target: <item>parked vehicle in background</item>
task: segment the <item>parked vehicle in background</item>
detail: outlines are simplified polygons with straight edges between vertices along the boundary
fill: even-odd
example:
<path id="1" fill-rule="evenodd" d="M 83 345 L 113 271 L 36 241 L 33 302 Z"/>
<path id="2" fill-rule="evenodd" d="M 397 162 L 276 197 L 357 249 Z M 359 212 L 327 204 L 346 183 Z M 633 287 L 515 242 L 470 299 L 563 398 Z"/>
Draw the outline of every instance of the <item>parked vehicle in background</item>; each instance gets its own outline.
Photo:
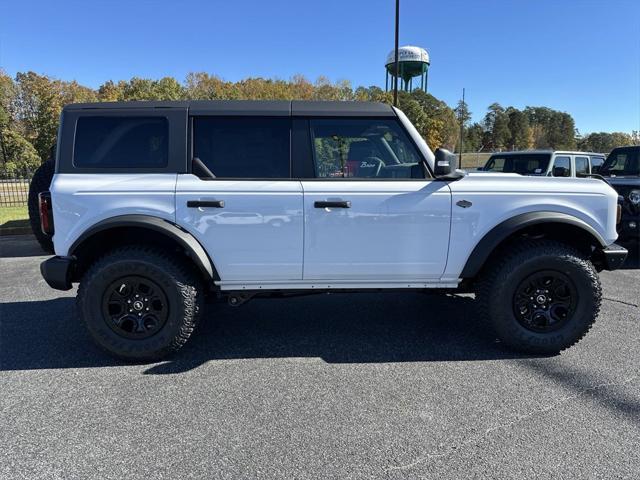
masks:
<path id="1" fill-rule="evenodd" d="M 597 173 L 605 159 L 605 155 L 591 152 L 557 151 L 538 151 L 524 151 L 502 152 L 493 154 L 479 171 L 485 171 L 507 173 L 517 173 L 522 175 L 539 176 L 573 177 Z"/>
<path id="2" fill-rule="evenodd" d="M 597 317 L 602 296 L 597 271 L 620 267 L 628 251 L 615 244 L 618 194 L 600 179 L 531 178 L 513 174 L 469 174 L 456 168 L 457 157 L 444 149 L 433 153 L 402 111 L 385 104 L 363 102 L 249 101 L 193 101 L 189 102 L 134 102 L 69 105 L 63 110 L 55 174 L 50 191 L 40 194 L 43 231 L 53 235 L 56 256 L 41 264 L 42 275 L 51 287 L 67 291 L 78 282 L 77 312 L 98 344 L 116 356 L 132 359 L 156 359 L 179 349 L 188 339 L 202 313 L 205 297 L 224 298 L 235 307 L 257 295 L 271 297 L 335 291 L 416 290 L 476 292 L 479 312 L 505 344 L 527 353 L 554 354 L 580 341 Z"/>
<path id="3" fill-rule="evenodd" d="M 618 227 L 620 242 L 633 242 L 637 248 L 640 241 L 640 146 L 631 146 L 627 147 L 618 147 L 611 151 L 604 164 L 598 173 L 604 177 L 623 198 L 622 217 Z"/>

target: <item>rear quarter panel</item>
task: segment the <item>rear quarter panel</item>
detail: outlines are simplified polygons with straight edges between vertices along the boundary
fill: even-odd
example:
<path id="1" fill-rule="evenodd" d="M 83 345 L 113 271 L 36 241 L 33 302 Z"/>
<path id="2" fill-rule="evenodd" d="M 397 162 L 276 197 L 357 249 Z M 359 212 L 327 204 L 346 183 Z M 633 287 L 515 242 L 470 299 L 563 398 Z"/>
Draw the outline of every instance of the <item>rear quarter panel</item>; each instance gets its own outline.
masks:
<path id="1" fill-rule="evenodd" d="M 56 255 L 67 255 L 70 247 L 79 236 L 98 222 L 116 216 L 128 214 L 143 214 L 158 217 L 175 223 L 175 192 L 177 173 L 149 174 L 130 173 L 126 174 L 92 174 L 88 173 L 72 174 L 59 173 L 54 176 L 51 187 L 55 232 L 53 238 Z"/>

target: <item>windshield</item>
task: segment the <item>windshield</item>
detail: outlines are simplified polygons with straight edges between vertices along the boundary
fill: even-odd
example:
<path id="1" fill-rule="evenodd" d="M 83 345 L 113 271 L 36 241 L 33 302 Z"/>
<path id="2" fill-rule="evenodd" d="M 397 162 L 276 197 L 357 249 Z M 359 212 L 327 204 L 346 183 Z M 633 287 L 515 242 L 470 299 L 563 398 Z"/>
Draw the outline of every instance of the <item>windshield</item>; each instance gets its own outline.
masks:
<path id="1" fill-rule="evenodd" d="M 551 155 L 550 153 L 546 154 L 525 154 L 493 155 L 487 162 L 483 170 L 488 171 L 511 173 L 516 173 L 524 175 L 545 175 L 547 171 Z"/>
<path id="2" fill-rule="evenodd" d="M 640 148 L 635 148 L 631 149 L 613 150 L 599 171 L 600 175 L 617 176 L 640 176 Z"/>

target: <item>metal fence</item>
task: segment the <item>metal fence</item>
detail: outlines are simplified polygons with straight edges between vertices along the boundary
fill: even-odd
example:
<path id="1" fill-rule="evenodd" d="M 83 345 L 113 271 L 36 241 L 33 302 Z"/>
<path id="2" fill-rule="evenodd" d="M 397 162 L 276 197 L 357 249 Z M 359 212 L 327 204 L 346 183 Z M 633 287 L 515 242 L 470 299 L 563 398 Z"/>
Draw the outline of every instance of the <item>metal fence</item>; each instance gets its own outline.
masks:
<path id="1" fill-rule="evenodd" d="M 17 172 L 0 169 L 0 207 L 17 206 L 25 206 L 28 202 L 29 186 L 34 173 L 29 171 Z"/>

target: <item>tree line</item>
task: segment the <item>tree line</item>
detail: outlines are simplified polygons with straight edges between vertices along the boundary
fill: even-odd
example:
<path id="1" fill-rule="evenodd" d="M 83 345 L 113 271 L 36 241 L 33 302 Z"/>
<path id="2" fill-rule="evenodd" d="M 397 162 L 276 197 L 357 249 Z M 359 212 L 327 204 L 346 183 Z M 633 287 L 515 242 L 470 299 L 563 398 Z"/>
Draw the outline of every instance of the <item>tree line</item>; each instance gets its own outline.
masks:
<path id="1" fill-rule="evenodd" d="M 213 100 L 217 99 L 296 100 L 347 100 L 392 103 L 392 94 L 376 86 L 353 88 L 348 80 L 333 82 L 322 76 L 312 83 L 300 74 L 288 80 L 256 78 L 249 78 L 234 82 L 203 72 L 189 73 L 183 83 L 170 76 L 155 80 L 136 77 L 127 80 L 107 81 L 95 89 L 81 85 L 75 81 L 65 81 L 32 72 L 18 72 L 14 78 L 0 70 L 0 167 L 10 172 L 31 171 L 49 156 L 51 147 L 55 143 L 61 109 L 65 104 L 81 102 L 145 100 Z M 460 131 L 459 122 L 463 121 L 465 125 L 463 152 L 539 148 L 568 149 L 578 148 L 595 151 L 607 152 L 615 146 L 638 143 L 638 135 L 633 136 L 625 133 L 594 133 L 582 138 L 576 134 L 574 121 L 570 114 L 545 107 L 526 107 L 523 111 L 512 107 L 504 108 L 497 103 L 490 105 L 482 122 L 470 123 L 471 115 L 466 104 L 461 103 L 454 109 L 432 95 L 419 90 L 409 93 L 399 91 L 399 106 L 432 148 L 444 147 L 452 150 L 459 147 Z"/>
<path id="2" fill-rule="evenodd" d="M 490 105 L 482 121 L 470 124 L 471 115 L 466 104 L 460 101 L 455 109 L 458 117 L 466 125 L 463 146 L 465 152 L 541 149 L 589 151 L 607 153 L 617 146 L 633 145 L 640 144 L 640 136 L 638 131 L 634 131 L 630 134 L 622 132 L 607 132 L 591 133 L 584 136 L 580 135 L 570 114 L 545 107 L 527 107 L 521 110 L 511 106 L 504 108 L 498 102 Z"/>

